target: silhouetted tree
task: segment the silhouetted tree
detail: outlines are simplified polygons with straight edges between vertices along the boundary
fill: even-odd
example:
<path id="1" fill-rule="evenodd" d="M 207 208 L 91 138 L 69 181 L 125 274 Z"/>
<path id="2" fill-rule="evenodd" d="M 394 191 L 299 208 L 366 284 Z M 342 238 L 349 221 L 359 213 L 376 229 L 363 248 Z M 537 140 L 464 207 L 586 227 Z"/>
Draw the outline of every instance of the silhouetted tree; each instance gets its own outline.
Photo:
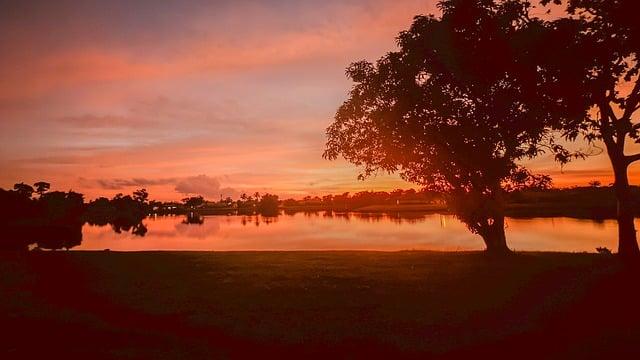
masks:
<path id="1" fill-rule="evenodd" d="M 30 185 L 23 183 L 16 183 L 13 188 L 18 194 L 27 198 L 31 198 L 33 193 L 34 193 L 34 189 Z"/>
<path id="2" fill-rule="evenodd" d="M 50 184 L 46 182 L 40 181 L 41 182 L 36 182 L 34 185 L 35 188 L 35 192 L 38 193 L 40 197 L 50 189 Z"/>
<path id="3" fill-rule="evenodd" d="M 278 215 L 279 200 L 278 196 L 272 194 L 266 193 L 262 195 L 262 196 L 259 202 L 258 201 L 257 209 L 260 214 L 268 216 L 274 216 Z"/>
<path id="4" fill-rule="evenodd" d="M 146 204 L 148 200 L 149 196 L 149 195 L 146 189 L 140 189 L 133 192 L 133 199 L 143 204 Z"/>
<path id="5" fill-rule="evenodd" d="M 204 198 L 201 196 L 198 196 L 194 197 L 189 197 L 182 199 L 183 204 L 186 206 L 193 209 L 194 208 L 198 207 L 204 204 Z"/>
<path id="6" fill-rule="evenodd" d="M 82 226 L 85 221 L 95 225 L 104 225 L 111 224 L 114 231 L 118 232 L 131 230 L 132 235 L 143 236 L 147 233 L 147 228 L 142 222 L 146 215 L 148 193 L 144 189 L 133 194 L 135 198 L 129 195 L 117 194 L 113 199 L 99 198 L 85 205 L 83 195 L 72 191 L 66 192 L 57 191 L 46 192 L 49 187 L 48 183 L 41 182 L 34 184 L 41 196 L 37 199 L 30 198 L 33 190 L 30 186 L 22 183 L 16 184 L 14 192 L 0 189 L 0 249 L 27 250 L 29 245 L 35 244 L 36 248 L 54 250 L 63 248 L 69 249 L 80 244 L 82 240 Z"/>
<path id="7" fill-rule="evenodd" d="M 562 127 L 565 136 L 572 141 L 581 135 L 589 141 L 600 141 L 604 142 L 613 170 L 615 179 L 614 186 L 618 203 L 619 255 L 640 257 L 634 224 L 634 205 L 631 199 L 627 171 L 630 164 L 640 159 L 640 153 L 626 155 L 625 149 L 628 142 L 640 143 L 640 123 L 637 116 L 640 108 L 640 78 L 638 74 L 640 64 L 638 57 L 640 53 L 640 24 L 638 20 L 638 2 L 633 0 L 542 0 L 543 4 L 553 3 L 566 5 L 566 16 L 550 23 L 547 46 L 541 49 L 540 56 L 548 60 L 544 66 L 547 91 L 559 101 L 563 101 L 566 107 Z"/>
<path id="8" fill-rule="evenodd" d="M 409 30 L 401 33 L 397 40 L 400 50 L 388 53 L 374 64 L 362 60 L 350 65 L 346 73 L 355 83 L 348 100 L 338 109 L 334 122 L 327 130 L 328 139 L 324 157 L 332 160 L 340 156 L 362 168 L 361 179 L 379 171 L 398 172 L 403 179 L 445 194 L 451 208 L 472 232 L 481 235 L 490 253 L 508 253 L 504 229 L 504 192 L 549 180 L 532 174 L 517 163 L 521 159 L 535 156 L 544 149 L 561 150 L 552 140 L 547 129 L 551 107 L 536 91 L 537 66 L 530 59 L 528 43 L 535 40 L 541 21 L 529 18 L 527 3 L 516 1 L 481 1 L 451 0 L 439 2 L 441 17 L 417 16 Z"/>
<path id="9" fill-rule="evenodd" d="M 221 204 L 226 207 L 229 207 L 233 205 L 233 199 L 231 197 L 227 196 L 227 197 L 221 200 Z"/>
<path id="10" fill-rule="evenodd" d="M 247 195 L 243 193 L 240 197 L 240 199 L 236 201 L 237 209 L 238 213 L 249 215 L 247 214 L 252 214 L 256 211 L 257 201 L 251 196 L 247 196 Z"/>
<path id="11" fill-rule="evenodd" d="M 33 226 L 34 219 L 38 220 L 41 215 L 37 203 L 23 194 L 21 194 L 17 191 L 5 190 L 0 188 L 0 250 L 26 250 L 30 244 L 34 242 L 34 237 L 24 234 L 25 230 Z"/>
<path id="12" fill-rule="evenodd" d="M 82 194 L 71 191 L 68 192 L 54 191 L 43 194 L 38 201 L 44 210 L 44 215 L 50 222 L 57 223 L 80 222 L 84 211 L 84 198 Z"/>

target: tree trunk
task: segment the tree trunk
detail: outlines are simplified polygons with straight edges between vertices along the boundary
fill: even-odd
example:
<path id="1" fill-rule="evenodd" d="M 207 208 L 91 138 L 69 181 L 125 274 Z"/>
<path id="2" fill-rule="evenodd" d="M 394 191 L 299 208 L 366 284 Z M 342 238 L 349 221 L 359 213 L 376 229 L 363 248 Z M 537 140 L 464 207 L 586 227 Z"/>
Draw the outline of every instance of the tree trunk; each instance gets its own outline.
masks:
<path id="1" fill-rule="evenodd" d="M 640 257 L 640 250 L 637 243 L 635 226 L 634 223 L 635 211 L 630 189 L 627 172 L 628 164 L 622 160 L 613 163 L 615 179 L 614 185 L 617 202 L 617 214 L 619 242 L 618 245 L 618 255 L 625 257 Z"/>
<path id="2" fill-rule="evenodd" d="M 494 222 L 487 227 L 481 234 L 486 246 L 486 252 L 490 254 L 497 254 L 502 255 L 511 253 L 511 250 L 507 247 L 505 231 L 504 226 L 504 215 L 497 215 L 493 218 Z"/>

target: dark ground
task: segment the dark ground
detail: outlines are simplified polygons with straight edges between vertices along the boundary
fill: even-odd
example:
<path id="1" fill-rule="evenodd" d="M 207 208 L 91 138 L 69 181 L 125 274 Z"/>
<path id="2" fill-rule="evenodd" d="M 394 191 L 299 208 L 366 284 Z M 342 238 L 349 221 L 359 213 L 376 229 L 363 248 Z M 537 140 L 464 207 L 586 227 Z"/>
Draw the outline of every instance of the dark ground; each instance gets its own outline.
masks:
<path id="1" fill-rule="evenodd" d="M 613 257 L 585 254 L 526 253 L 499 260 L 480 253 L 382 252 L 154 252 L 128 253 L 100 252 L 0 253 L 0 358 L 94 359 L 107 358 L 197 358 L 242 357 L 335 358 L 447 357 L 476 358 L 636 358 L 640 353 L 640 269 L 622 264 Z"/>

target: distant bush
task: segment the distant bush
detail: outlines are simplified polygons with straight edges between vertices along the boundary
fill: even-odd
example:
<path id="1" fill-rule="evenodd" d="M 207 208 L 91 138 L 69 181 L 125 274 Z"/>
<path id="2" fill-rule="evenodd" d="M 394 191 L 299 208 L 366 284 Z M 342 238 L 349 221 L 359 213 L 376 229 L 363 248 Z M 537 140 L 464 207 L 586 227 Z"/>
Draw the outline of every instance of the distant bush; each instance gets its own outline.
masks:
<path id="1" fill-rule="evenodd" d="M 257 211 L 261 214 L 269 216 L 273 216 L 278 215 L 279 199 L 277 195 L 269 194 L 268 193 L 263 195 L 258 203 L 257 207 Z"/>

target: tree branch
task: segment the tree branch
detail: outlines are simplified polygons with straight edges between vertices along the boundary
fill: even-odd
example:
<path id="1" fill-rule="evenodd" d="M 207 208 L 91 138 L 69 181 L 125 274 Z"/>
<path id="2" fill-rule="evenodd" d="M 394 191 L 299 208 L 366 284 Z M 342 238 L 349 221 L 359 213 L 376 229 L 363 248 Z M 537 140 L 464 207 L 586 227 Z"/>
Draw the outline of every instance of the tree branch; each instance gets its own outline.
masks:
<path id="1" fill-rule="evenodd" d="M 600 121 L 599 119 L 600 127 L 600 131 L 602 135 L 603 140 L 607 146 L 611 146 L 615 145 L 615 141 L 613 139 L 613 134 L 611 126 L 612 122 L 616 120 L 615 116 L 608 102 L 605 101 L 599 104 L 600 114 Z"/>
<path id="2" fill-rule="evenodd" d="M 640 75 L 636 80 L 634 87 L 627 99 L 625 103 L 625 110 L 620 120 L 630 120 L 633 113 L 637 108 L 640 101 Z"/>
<path id="3" fill-rule="evenodd" d="M 627 164 L 630 164 L 636 161 L 640 160 L 640 153 L 637 153 L 637 154 L 626 156 L 625 157 L 626 162 L 627 160 Z"/>

